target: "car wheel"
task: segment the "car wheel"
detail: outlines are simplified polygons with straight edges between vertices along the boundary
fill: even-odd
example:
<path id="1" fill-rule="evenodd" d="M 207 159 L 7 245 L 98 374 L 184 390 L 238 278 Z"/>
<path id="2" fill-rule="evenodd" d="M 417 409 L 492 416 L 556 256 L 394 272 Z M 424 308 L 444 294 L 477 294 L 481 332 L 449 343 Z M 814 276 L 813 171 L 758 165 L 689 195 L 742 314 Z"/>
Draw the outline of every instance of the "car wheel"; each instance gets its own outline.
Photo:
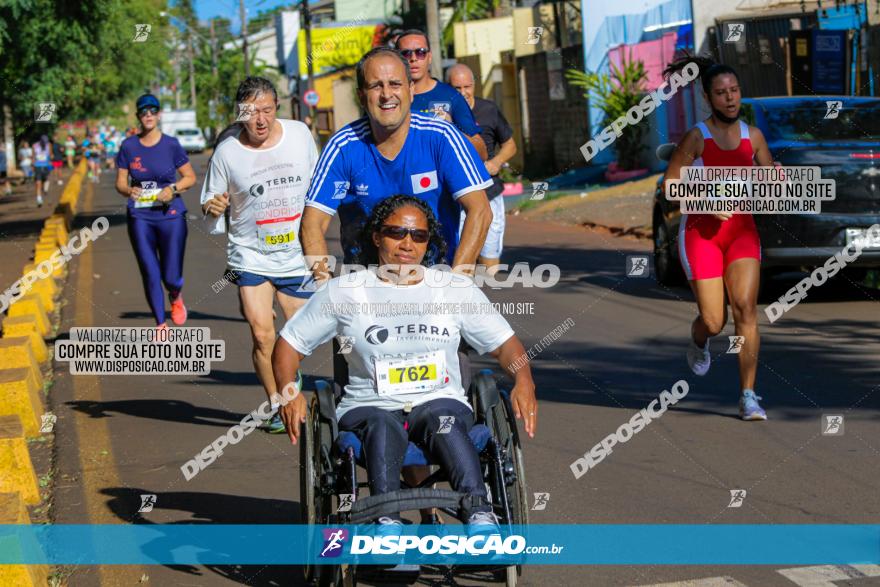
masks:
<path id="1" fill-rule="evenodd" d="M 661 215 L 657 214 L 654 219 L 653 232 L 654 266 L 657 282 L 665 286 L 673 286 L 680 285 L 683 281 L 683 274 L 680 266 L 673 252 L 673 245 L 668 228 Z"/>

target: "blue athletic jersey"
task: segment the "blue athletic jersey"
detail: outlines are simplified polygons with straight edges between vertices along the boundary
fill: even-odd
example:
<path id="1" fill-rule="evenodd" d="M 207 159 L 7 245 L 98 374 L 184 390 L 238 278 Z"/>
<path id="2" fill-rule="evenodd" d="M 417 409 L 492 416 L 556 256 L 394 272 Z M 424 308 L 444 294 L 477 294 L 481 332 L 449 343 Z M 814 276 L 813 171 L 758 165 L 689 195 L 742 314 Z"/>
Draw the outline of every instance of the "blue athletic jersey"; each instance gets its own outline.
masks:
<path id="1" fill-rule="evenodd" d="M 434 88 L 427 92 L 414 95 L 411 109 L 412 113 L 418 113 L 426 116 L 435 117 L 435 112 L 442 110 L 450 114 L 453 124 L 467 136 L 472 136 L 480 134 L 481 130 L 475 119 L 470 107 L 465 100 L 451 85 L 438 81 Z"/>
<path id="2" fill-rule="evenodd" d="M 379 152 L 373 139 L 368 119 L 362 118 L 340 129 L 330 140 L 320 157 L 304 205 L 315 207 L 331 215 L 340 213 L 341 237 L 346 262 L 352 262 L 359 252 L 358 239 L 361 230 L 375 205 L 390 196 L 400 194 L 417 196 L 429 204 L 436 215 L 448 247 L 448 261 L 452 260 L 458 244 L 459 217 L 461 209 L 456 200 L 463 195 L 490 187 L 492 181 L 473 146 L 455 127 L 447 122 L 413 113 L 405 143 L 394 160 L 388 160 Z"/>
<path id="3" fill-rule="evenodd" d="M 189 162 L 188 156 L 176 138 L 162 134 L 159 142 L 150 147 L 143 145 L 137 135 L 133 135 L 124 140 L 116 159 L 116 168 L 128 170 L 131 185 L 151 190 L 163 188 L 176 182 L 178 169 Z M 169 203 L 164 205 L 157 201 L 143 206 L 137 205 L 129 198 L 127 202 L 128 214 L 138 217 L 155 218 L 173 218 L 179 215 L 184 216 L 187 210 L 181 197 L 175 195 Z"/>

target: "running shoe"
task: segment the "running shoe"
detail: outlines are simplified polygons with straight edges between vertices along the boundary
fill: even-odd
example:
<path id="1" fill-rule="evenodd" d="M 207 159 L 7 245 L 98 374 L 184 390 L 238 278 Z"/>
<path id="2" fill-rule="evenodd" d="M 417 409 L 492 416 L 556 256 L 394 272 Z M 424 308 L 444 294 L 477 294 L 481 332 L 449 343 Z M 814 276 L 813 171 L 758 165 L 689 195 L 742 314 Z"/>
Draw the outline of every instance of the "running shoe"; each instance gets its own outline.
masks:
<path id="1" fill-rule="evenodd" d="M 398 518 L 394 518 L 387 516 L 382 516 L 377 520 L 377 524 L 385 526 L 403 526 L 403 522 Z"/>
<path id="2" fill-rule="evenodd" d="M 271 434 L 281 434 L 286 433 L 286 428 L 282 419 L 280 415 L 280 409 L 268 420 L 264 423 L 264 430 Z"/>
<path id="3" fill-rule="evenodd" d="M 182 294 L 178 294 L 177 298 L 171 301 L 171 316 L 172 320 L 175 325 L 183 325 L 186 321 L 188 314 L 182 298 Z"/>
<path id="4" fill-rule="evenodd" d="M 476 512 L 471 515 L 467 521 L 469 534 L 500 533 L 499 520 L 498 516 L 493 511 L 486 511 L 482 512 Z"/>
<path id="5" fill-rule="evenodd" d="M 759 405 L 758 400 L 763 399 L 756 395 L 753 390 L 748 389 L 744 391 L 739 404 L 740 417 L 744 420 L 748 421 L 761 420 L 766 420 L 767 416 L 765 410 Z"/>
<path id="6" fill-rule="evenodd" d="M 42 207 L 43 203 L 43 199 L 42 195 L 37 195 L 37 200 L 36 198 L 37 205 L 38 207 Z"/>
<path id="7" fill-rule="evenodd" d="M 709 339 L 707 338 L 704 348 L 699 348 L 691 338 L 687 354 L 687 361 L 692 371 L 699 376 L 704 376 L 709 370 L 711 363 L 711 357 L 709 349 Z"/>
<path id="8" fill-rule="evenodd" d="M 57 185 L 59 185 L 59 186 L 63 184 L 63 181 L 61 180 L 57 180 Z"/>

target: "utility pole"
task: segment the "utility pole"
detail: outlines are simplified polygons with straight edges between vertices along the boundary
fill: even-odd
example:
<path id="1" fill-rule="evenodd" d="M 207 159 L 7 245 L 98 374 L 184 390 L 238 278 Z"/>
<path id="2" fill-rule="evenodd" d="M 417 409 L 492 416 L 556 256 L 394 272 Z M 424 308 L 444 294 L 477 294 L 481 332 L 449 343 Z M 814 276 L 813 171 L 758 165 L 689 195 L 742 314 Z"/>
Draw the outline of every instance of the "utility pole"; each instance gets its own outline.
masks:
<path id="1" fill-rule="evenodd" d="M 304 29 L 305 33 L 307 70 L 307 89 L 310 90 L 314 89 L 314 66 L 312 56 L 311 31 L 311 19 L 310 10 L 308 4 L 308 0 L 302 0 Z M 316 125 L 315 114 L 315 108 L 309 105 L 309 114 L 311 122 L 310 127 L 313 133 Z"/>
<path id="2" fill-rule="evenodd" d="M 432 61 L 431 75 L 435 78 L 442 79 L 442 50 L 440 32 L 438 0 L 426 0 L 426 16 L 428 40 L 434 57 Z"/>
<path id="3" fill-rule="evenodd" d="M 180 53 L 178 40 L 175 34 L 174 42 L 175 44 L 174 60 L 175 82 L 175 110 L 181 110 L 180 95 L 181 78 L 180 65 Z"/>
<path id="4" fill-rule="evenodd" d="M 239 8 L 241 23 L 242 47 L 244 59 L 244 68 L 246 77 L 250 76 L 250 65 L 248 52 L 247 27 L 247 18 L 244 0 L 239 0 Z"/>
<path id="5" fill-rule="evenodd" d="M 218 76 L 218 72 L 216 42 L 214 23 L 214 17 L 210 21 L 210 44 L 211 48 L 212 68 L 212 76 L 215 80 Z"/>
<path id="6" fill-rule="evenodd" d="M 193 34 L 188 27 L 188 35 L 187 33 L 188 43 L 189 75 L 190 81 L 190 92 L 191 108 L 196 111 L 197 105 L 196 84 L 194 62 L 193 39 L 192 41 Z"/>

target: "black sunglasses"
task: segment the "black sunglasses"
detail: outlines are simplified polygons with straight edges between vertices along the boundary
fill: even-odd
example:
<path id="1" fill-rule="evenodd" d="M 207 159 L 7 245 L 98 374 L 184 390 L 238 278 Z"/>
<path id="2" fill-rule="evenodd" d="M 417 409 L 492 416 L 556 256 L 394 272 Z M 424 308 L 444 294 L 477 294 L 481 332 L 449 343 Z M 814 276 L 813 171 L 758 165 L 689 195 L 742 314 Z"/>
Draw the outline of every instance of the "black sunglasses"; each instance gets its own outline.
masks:
<path id="1" fill-rule="evenodd" d="M 412 239 L 414 243 L 427 243 L 430 237 L 429 231 L 424 229 L 413 229 L 391 225 L 382 225 L 378 232 L 382 235 L 397 240 L 403 240 L 408 234 Z"/>
<path id="2" fill-rule="evenodd" d="M 411 49 L 403 49 L 399 51 L 404 58 L 408 59 L 415 54 L 419 60 L 425 59 L 427 55 L 430 51 L 428 48 L 422 47 L 423 48 Z"/>
<path id="3" fill-rule="evenodd" d="M 145 113 L 149 112 L 150 114 L 157 115 L 159 111 L 159 108 L 151 106 L 150 107 L 146 107 L 142 109 L 137 112 L 138 117 L 142 117 Z"/>

